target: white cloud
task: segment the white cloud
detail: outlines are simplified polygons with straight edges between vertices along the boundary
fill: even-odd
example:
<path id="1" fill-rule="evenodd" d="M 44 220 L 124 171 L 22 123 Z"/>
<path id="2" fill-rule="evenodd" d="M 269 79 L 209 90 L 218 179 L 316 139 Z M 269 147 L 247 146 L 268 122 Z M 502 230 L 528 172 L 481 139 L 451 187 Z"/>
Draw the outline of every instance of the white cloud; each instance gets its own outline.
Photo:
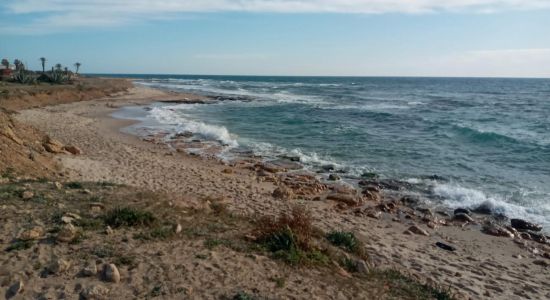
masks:
<path id="1" fill-rule="evenodd" d="M 83 27 L 108 27 L 142 21 L 175 16 L 182 13 L 205 12 L 236 12 L 315 13 L 354 13 L 358 14 L 403 13 L 470 12 L 475 13 L 550 8 L 550 0 L 4 0 L 0 7 L 5 14 L 24 15 L 28 14 L 33 19 L 27 24 L 15 24 L 11 26 L 4 25 L 0 30 L 4 32 L 24 33 L 29 32 L 33 33 L 64 30 Z"/>

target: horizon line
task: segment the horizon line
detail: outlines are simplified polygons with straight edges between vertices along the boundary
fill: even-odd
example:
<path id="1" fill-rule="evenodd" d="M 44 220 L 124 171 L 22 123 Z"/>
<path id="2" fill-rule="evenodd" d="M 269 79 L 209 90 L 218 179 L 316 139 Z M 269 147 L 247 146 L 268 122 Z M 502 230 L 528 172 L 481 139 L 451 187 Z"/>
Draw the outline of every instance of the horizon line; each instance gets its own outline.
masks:
<path id="1" fill-rule="evenodd" d="M 103 75 L 107 76 L 111 75 L 118 76 L 128 75 L 149 76 L 207 76 L 220 77 L 224 76 L 239 77 L 287 77 L 320 78 L 435 78 L 446 79 L 444 78 L 453 79 L 550 79 L 550 76 L 546 77 L 535 77 L 527 76 L 523 77 L 505 76 L 444 76 L 422 75 L 272 75 L 238 74 L 191 74 L 169 73 L 79 73 L 82 75 L 94 76 Z"/>

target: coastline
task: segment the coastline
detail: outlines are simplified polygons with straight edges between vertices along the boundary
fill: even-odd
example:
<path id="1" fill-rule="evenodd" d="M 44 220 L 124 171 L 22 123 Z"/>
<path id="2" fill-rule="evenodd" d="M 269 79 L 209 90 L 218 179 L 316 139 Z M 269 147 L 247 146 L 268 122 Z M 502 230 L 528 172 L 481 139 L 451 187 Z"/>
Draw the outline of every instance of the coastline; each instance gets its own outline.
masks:
<path id="1" fill-rule="evenodd" d="M 204 207 L 207 199 L 222 197 L 230 210 L 239 214 L 253 217 L 268 214 L 276 214 L 293 203 L 304 205 L 313 213 L 315 225 L 325 230 L 348 230 L 356 233 L 366 243 L 370 264 L 379 267 L 387 267 L 410 271 L 417 277 L 440 284 L 450 285 L 465 296 L 473 298 L 508 299 L 512 297 L 539 298 L 550 297 L 550 289 L 546 284 L 550 278 L 546 266 L 532 263 L 543 259 L 540 254 L 550 252 L 550 247 L 536 242 L 488 235 L 481 233 L 478 225 L 444 225 L 438 222 L 431 228 L 422 220 L 428 214 L 401 204 L 384 212 L 377 207 L 388 199 L 364 201 L 366 207 L 358 211 L 356 205 L 349 205 L 339 199 L 323 200 L 280 199 L 272 196 L 277 187 L 274 182 L 260 178 L 256 169 L 247 164 L 232 166 L 226 165 L 215 159 L 205 159 L 168 149 L 165 144 L 142 141 L 137 137 L 119 132 L 121 128 L 130 125 L 133 121 L 115 119 L 110 116 L 116 109 L 130 105 L 143 105 L 156 101 L 203 101 L 202 96 L 171 93 L 136 86 L 127 94 L 105 99 L 77 102 L 21 111 L 17 118 L 21 121 L 42 129 L 55 138 L 80 147 L 84 154 L 78 157 L 61 155 L 57 158 L 66 171 L 65 177 L 71 180 L 86 181 L 107 181 L 169 193 L 174 196 L 175 206 L 188 207 Z M 434 245 L 441 242 L 453 245 L 457 250 L 450 253 Z M 408 232 L 413 223 L 422 229 L 429 236 Z M 447 219 L 432 213 L 430 221 Z"/>

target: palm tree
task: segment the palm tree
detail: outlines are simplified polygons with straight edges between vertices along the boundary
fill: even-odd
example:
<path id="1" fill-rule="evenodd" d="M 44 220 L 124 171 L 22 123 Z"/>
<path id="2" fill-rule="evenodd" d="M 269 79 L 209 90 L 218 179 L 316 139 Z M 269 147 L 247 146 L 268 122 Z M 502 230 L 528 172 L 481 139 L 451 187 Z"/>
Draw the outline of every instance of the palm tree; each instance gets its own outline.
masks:
<path id="1" fill-rule="evenodd" d="M 9 65 L 10 65 L 9 61 L 6 59 L 2 59 L 1 64 L 1 65 L 5 66 L 6 69 L 9 69 Z"/>
<path id="2" fill-rule="evenodd" d="M 14 66 L 15 64 L 16 71 L 20 71 L 21 69 L 22 63 L 19 59 L 15 59 L 14 62 Z"/>
<path id="3" fill-rule="evenodd" d="M 55 69 L 58 71 L 61 71 L 62 69 L 62 65 L 58 63 L 55 65 Z"/>
<path id="4" fill-rule="evenodd" d="M 73 65 L 76 67 L 76 74 L 80 73 L 79 72 L 79 68 L 81 67 L 81 63 L 77 62 Z"/>
<path id="5" fill-rule="evenodd" d="M 46 61 L 47 61 L 45 57 L 41 57 L 40 59 L 43 71 L 44 74 L 45 71 L 45 65 Z"/>

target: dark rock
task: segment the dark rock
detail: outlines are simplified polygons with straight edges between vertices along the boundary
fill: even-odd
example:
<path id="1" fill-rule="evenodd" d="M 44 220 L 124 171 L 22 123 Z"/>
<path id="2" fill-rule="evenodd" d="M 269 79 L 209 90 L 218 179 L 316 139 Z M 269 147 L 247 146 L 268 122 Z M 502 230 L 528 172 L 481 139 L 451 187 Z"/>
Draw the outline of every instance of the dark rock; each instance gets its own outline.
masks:
<path id="1" fill-rule="evenodd" d="M 538 224 L 536 224 L 520 219 L 511 219 L 511 226 L 516 229 L 522 231 L 526 231 L 526 230 L 538 232 L 542 230 L 542 226 Z"/>
<path id="2" fill-rule="evenodd" d="M 335 166 L 333 165 L 323 165 L 322 167 L 321 165 L 321 170 L 324 172 L 328 172 L 333 171 L 335 170 Z"/>
<path id="3" fill-rule="evenodd" d="M 461 214 L 471 215 L 470 214 L 470 210 L 463 208 L 458 208 L 454 210 L 454 215 Z"/>
<path id="4" fill-rule="evenodd" d="M 480 214 L 490 215 L 492 214 L 494 210 L 494 206 L 492 203 L 488 202 L 485 202 L 483 203 L 474 209 L 473 208 L 473 212 Z"/>
<path id="5" fill-rule="evenodd" d="M 417 204 L 420 201 L 418 197 L 414 196 L 404 196 L 399 200 L 403 203 L 407 205 L 413 205 Z"/>
<path id="6" fill-rule="evenodd" d="M 339 176 L 335 174 L 330 174 L 328 178 L 328 180 L 333 181 L 337 181 L 341 179 L 340 176 Z"/>
<path id="7" fill-rule="evenodd" d="M 364 172 L 361 176 L 361 178 L 366 179 L 374 179 L 379 177 L 379 175 L 373 172 Z"/>
<path id="8" fill-rule="evenodd" d="M 500 222 L 506 222 L 508 219 L 509 218 L 505 215 L 501 213 L 499 213 L 494 215 L 495 220 L 499 221 Z"/>
<path id="9" fill-rule="evenodd" d="M 433 174 L 435 175 L 424 176 L 422 177 L 429 180 L 442 181 L 448 181 L 448 179 L 444 177 L 437 175 Z"/>
<path id="10" fill-rule="evenodd" d="M 543 244 L 549 244 L 549 240 L 547 239 L 545 235 L 533 232 L 529 232 L 529 234 L 532 240 Z"/>
<path id="11" fill-rule="evenodd" d="M 437 242 L 436 245 L 438 247 L 445 250 L 450 251 L 456 251 L 456 248 L 455 247 L 441 242 Z"/>

